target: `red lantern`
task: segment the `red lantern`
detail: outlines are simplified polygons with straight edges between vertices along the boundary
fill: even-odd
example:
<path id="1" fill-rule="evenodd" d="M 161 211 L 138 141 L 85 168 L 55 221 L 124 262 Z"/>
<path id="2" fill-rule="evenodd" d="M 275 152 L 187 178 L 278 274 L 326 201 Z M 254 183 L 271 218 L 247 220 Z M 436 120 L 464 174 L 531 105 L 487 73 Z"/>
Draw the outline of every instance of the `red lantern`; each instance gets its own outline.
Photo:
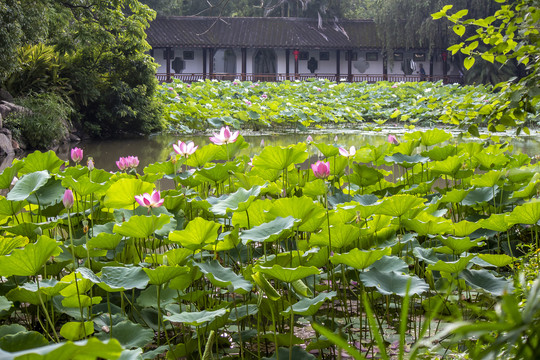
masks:
<path id="1" fill-rule="evenodd" d="M 448 53 L 445 51 L 444 50 L 441 54 L 441 55 L 443 62 L 446 62 L 447 61 Z"/>
<path id="2" fill-rule="evenodd" d="M 298 61 L 298 57 L 300 52 L 298 51 L 300 50 L 294 50 L 293 53 L 295 60 L 296 61 Z"/>

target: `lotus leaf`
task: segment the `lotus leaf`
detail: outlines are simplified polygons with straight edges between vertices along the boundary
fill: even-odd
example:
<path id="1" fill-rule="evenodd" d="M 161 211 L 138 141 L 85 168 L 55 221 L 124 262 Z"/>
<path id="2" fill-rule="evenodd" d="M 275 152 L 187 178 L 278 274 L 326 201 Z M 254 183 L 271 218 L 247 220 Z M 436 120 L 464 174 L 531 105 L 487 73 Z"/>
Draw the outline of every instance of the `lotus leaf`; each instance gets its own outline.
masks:
<path id="1" fill-rule="evenodd" d="M 383 199 L 377 207 L 376 212 L 378 214 L 382 214 L 396 217 L 400 217 L 402 216 L 412 209 L 416 207 L 420 207 L 425 201 L 425 200 L 412 195 L 396 195 L 391 197 Z"/>
<path id="2" fill-rule="evenodd" d="M 36 331 L 22 331 L 12 334 L 8 334 L 0 338 L 0 347 L 1 349 L 10 353 L 32 349 L 38 348 L 43 346 L 48 345 L 48 341 L 43 335 Z M 7 358 L 2 356 L 0 353 L 0 357 Z"/>
<path id="3" fill-rule="evenodd" d="M 50 172 L 57 172 L 61 165 L 65 164 L 64 160 L 59 159 L 57 155 L 52 151 L 48 151 L 44 153 L 39 151 L 35 151 L 30 154 L 22 161 L 23 165 L 19 172 L 21 174 L 29 174 L 35 172 L 47 171 Z M 13 165 L 18 166 L 17 163 Z"/>
<path id="4" fill-rule="evenodd" d="M 508 215 L 507 220 L 508 224 L 512 225 L 515 224 L 526 224 L 533 225 L 538 223 L 540 219 L 540 200 L 535 199 L 531 201 L 515 207 L 513 211 Z"/>
<path id="5" fill-rule="evenodd" d="M 462 257 L 458 260 L 453 262 L 448 262 L 440 260 L 433 264 L 428 265 L 427 269 L 430 270 L 440 271 L 450 273 L 459 273 L 468 267 L 472 258 L 476 255 L 469 255 L 465 257 Z"/>
<path id="6" fill-rule="evenodd" d="M 297 229 L 300 231 L 312 232 L 318 229 L 321 224 L 324 220 L 326 213 L 323 207 L 316 203 L 309 197 L 304 196 L 300 197 L 282 198 L 275 201 L 272 206 L 268 211 L 269 215 L 273 215 L 273 219 L 279 217 L 285 218 L 291 216 L 296 219 L 302 219 Z"/>
<path id="7" fill-rule="evenodd" d="M 395 271 L 381 272 L 375 268 L 368 271 L 360 274 L 360 279 L 365 287 L 375 287 L 378 291 L 384 295 L 388 295 L 395 294 L 401 297 L 421 294 L 430 289 L 429 286 L 424 280 L 419 278 L 416 276 L 403 275 Z M 411 283 L 407 294 L 407 285 L 410 280 Z"/>
<path id="8" fill-rule="evenodd" d="M 168 282 L 176 277 L 189 272 L 189 268 L 186 266 L 182 267 L 178 266 L 160 266 L 154 269 L 143 268 L 143 270 L 149 278 L 149 283 L 155 285 L 162 285 Z"/>
<path id="9" fill-rule="evenodd" d="M 7 195 L 7 200 L 12 201 L 22 201 L 27 199 L 38 190 L 47 184 L 50 177 L 49 173 L 45 170 L 30 173 L 25 175 L 19 179 Z"/>
<path id="10" fill-rule="evenodd" d="M 172 232 L 169 236 L 169 240 L 193 251 L 200 249 L 207 244 L 214 244 L 218 238 L 218 231 L 221 226 L 220 224 L 197 217 L 188 223 L 188 224 L 184 230 Z"/>
<path id="11" fill-rule="evenodd" d="M 307 266 L 300 266 L 293 268 L 285 268 L 279 265 L 275 264 L 271 268 L 258 265 L 254 266 L 253 271 L 262 273 L 284 282 L 291 283 L 297 280 L 302 279 L 311 275 L 319 274 L 320 270 L 313 266 L 305 267 Z"/>
<path id="12" fill-rule="evenodd" d="M 103 203 L 105 207 L 112 208 L 121 208 L 132 209 L 135 202 L 135 196 L 147 193 L 151 193 L 154 187 L 154 185 L 138 179 L 122 178 L 111 185 L 105 194 L 105 198 Z"/>
<path id="13" fill-rule="evenodd" d="M 278 217 L 273 220 L 254 227 L 248 230 L 243 231 L 240 235 L 240 239 L 246 244 L 252 241 L 255 242 L 272 242 L 288 236 L 292 231 L 291 229 L 300 221 L 290 216 L 284 218 Z"/>
<path id="14" fill-rule="evenodd" d="M 0 275 L 6 277 L 14 275 L 21 276 L 31 276 L 36 275 L 51 256 L 56 256 L 60 254 L 61 250 L 58 246 L 55 240 L 45 236 L 41 236 L 36 243 L 27 244 L 23 249 L 14 249 L 10 255 L 0 256 Z"/>
<path id="15" fill-rule="evenodd" d="M 205 311 L 207 310 L 196 312 L 183 312 L 179 314 L 173 314 L 169 316 L 164 316 L 165 319 L 174 322 L 178 322 L 194 326 L 200 326 L 206 323 L 214 321 L 218 318 L 222 318 L 228 315 L 229 311 L 225 309 L 219 309 L 214 311 Z"/>
<path id="16" fill-rule="evenodd" d="M 494 266 L 499 267 L 503 267 L 508 265 L 514 262 L 513 258 L 505 254 L 479 254 L 478 257 L 482 260 Z"/>
<path id="17" fill-rule="evenodd" d="M 308 156 L 306 145 L 302 143 L 286 147 L 272 146 L 268 146 L 263 149 L 260 154 L 254 157 L 252 162 L 254 167 L 258 167 L 262 169 L 281 170 L 287 169 L 290 165 L 304 162 Z"/>
<path id="18" fill-rule="evenodd" d="M 87 322 L 68 322 L 64 324 L 60 330 L 60 334 L 65 338 L 72 341 L 77 340 L 88 337 L 94 333 L 94 326 L 92 320 Z"/>
<path id="19" fill-rule="evenodd" d="M 374 263 L 382 258 L 383 256 L 391 254 L 391 248 L 385 248 L 383 249 L 379 249 L 364 251 L 357 249 L 352 249 L 350 252 L 342 254 L 335 254 L 330 257 L 330 261 L 334 264 L 345 264 L 352 267 L 356 269 L 364 269 L 368 267 Z"/>
<path id="20" fill-rule="evenodd" d="M 465 280 L 466 283 L 470 286 L 477 289 L 481 289 L 487 292 L 496 296 L 501 296 L 505 294 L 510 293 L 514 290 L 512 283 L 504 278 L 500 277 L 496 277 L 487 270 L 483 269 L 481 270 L 463 270 L 459 275 L 460 278 Z"/>
<path id="21" fill-rule="evenodd" d="M 336 291 L 332 291 L 327 293 L 323 292 L 318 295 L 312 299 L 304 298 L 294 304 L 295 305 L 290 306 L 285 310 L 280 313 L 287 318 L 292 314 L 307 316 L 312 316 L 316 313 L 326 300 L 330 300 L 338 295 Z"/>
<path id="22" fill-rule="evenodd" d="M 229 268 L 223 268 L 217 260 L 213 260 L 205 263 L 194 263 L 206 276 L 210 282 L 216 286 L 224 288 L 228 288 L 234 292 L 241 294 L 246 294 L 250 292 L 252 287 L 251 283 L 243 278 L 242 276 L 236 274 Z"/>
<path id="23" fill-rule="evenodd" d="M 113 267 L 107 266 L 102 268 L 101 273 L 101 277 L 102 283 L 98 284 L 98 286 L 109 292 L 123 291 L 135 288 L 143 289 L 149 284 L 149 278 L 141 267 Z"/>
<path id="24" fill-rule="evenodd" d="M 171 217 L 165 214 L 161 214 L 158 216 L 153 215 L 149 216 L 133 216 L 129 218 L 129 220 L 124 222 L 120 225 L 114 225 L 113 231 L 117 234 L 128 237 L 139 238 L 147 238 L 151 236 L 171 221 Z"/>
<path id="25" fill-rule="evenodd" d="M 248 190 L 241 188 L 236 191 L 228 196 L 226 195 L 218 199 L 219 200 L 210 207 L 210 211 L 217 215 L 225 216 L 228 212 L 245 211 L 248 209 L 251 204 L 257 197 L 260 193 L 262 188 L 266 186 L 255 186 Z"/>

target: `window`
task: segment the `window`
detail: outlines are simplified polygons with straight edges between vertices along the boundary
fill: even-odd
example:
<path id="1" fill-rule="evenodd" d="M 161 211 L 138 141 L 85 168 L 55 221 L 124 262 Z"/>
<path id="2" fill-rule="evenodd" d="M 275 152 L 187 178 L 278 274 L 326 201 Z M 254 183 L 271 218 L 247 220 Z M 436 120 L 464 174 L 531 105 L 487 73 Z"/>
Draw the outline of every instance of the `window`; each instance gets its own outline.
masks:
<path id="1" fill-rule="evenodd" d="M 319 55 L 319 59 L 322 61 L 328 61 L 330 57 L 329 52 L 327 51 L 323 51 L 325 52 L 320 52 Z"/>
<path id="2" fill-rule="evenodd" d="M 366 55 L 366 61 L 378 61 L 378 53 L 374 52 L 367 52 Z"/>
<path id="3" fill-rule="evenodd" d="M 183 56 L 184 60 L 194 60 L 194 51 L 183 51 Z"/>
<path id="4" fill-rule="evenodd" d="M 415 60 L 413 61 L 425 61 L 425 53 L 414 53 L 413 59 Z"/>
<path id="5" fill-rule="evenodd" d="M 309 52 L 303 51 L 302 50 L 299 54 L 299 60 L 308 60 L 309 56 Z"/>
<path id="6" fill-rule="evenodd" d="M 399 52 L 394 52 L 393 56 L 393 60 L 396 61 L 403 61 L 403 53 Z"/>

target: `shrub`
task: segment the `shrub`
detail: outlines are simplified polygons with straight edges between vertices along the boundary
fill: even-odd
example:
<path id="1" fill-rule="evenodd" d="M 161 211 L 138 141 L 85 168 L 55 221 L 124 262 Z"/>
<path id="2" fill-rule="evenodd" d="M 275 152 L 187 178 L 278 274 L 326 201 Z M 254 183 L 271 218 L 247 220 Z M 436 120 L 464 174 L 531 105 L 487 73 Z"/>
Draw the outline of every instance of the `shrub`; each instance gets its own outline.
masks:
<path id="1" fill-rule="evenodd" d="M 23 112 L 13 113 L 7 117 L 4 126 L 11 130 L 15 138 L 25 143 L 29 148 L 38 149 L 48 148 L 58 143 L 68 135 L 69 127 L 69 118 L 73 111 L 71 105 L 65 101 L 62 97 L 54 93 L 44 93 L 17 99 L 18 104 L 28 109 L 28 112 Z"/>

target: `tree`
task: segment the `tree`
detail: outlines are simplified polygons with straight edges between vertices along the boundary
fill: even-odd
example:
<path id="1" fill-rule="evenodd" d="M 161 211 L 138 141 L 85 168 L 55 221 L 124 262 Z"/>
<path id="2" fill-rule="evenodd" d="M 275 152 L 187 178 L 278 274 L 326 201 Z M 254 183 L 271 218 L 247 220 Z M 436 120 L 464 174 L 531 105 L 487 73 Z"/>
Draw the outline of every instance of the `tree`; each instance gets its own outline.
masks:
<path id="1" fill-rule="evenodd" d="M 489 130 L 494 131 L 504 131 L 508 126 L 517 128 L 517 133 L 523 130 L 529 134 L 529 129 L 525 126 L 527 117 L 537 119 L 540 96 L 540 12 L 539 8 L 540 0 L 494 0 L 502 5 L 493 15 L 483 18 L 466 18 L 469 12 L 465 9 L 456 12 L 450 15 L 451 5 L 444 6 L 441 11 L 432 15 L 434 19 L 445 18 L 454 23 L 453 31 L 464 40 L 448 48 L 453 54 L 460 53 L 465 56 L 464 67 L 468 69 L 472 68 L 479 58 L 490 63 L 497 63 L 503 65 L 513 61 L 525 67 L 524 74 L 497 85 L 496 88 L 501 90 L 500 100 L 493 104 L 488 104 L 483 112 L 489 123 Z M 477 129 L 474 125 L 468 130 L 473 133 L 477 133 Z M 481 44 L 487 45 L 488 49 L 483 48 Z M 468 36 L 472 29 L 474 35 Z"/>

